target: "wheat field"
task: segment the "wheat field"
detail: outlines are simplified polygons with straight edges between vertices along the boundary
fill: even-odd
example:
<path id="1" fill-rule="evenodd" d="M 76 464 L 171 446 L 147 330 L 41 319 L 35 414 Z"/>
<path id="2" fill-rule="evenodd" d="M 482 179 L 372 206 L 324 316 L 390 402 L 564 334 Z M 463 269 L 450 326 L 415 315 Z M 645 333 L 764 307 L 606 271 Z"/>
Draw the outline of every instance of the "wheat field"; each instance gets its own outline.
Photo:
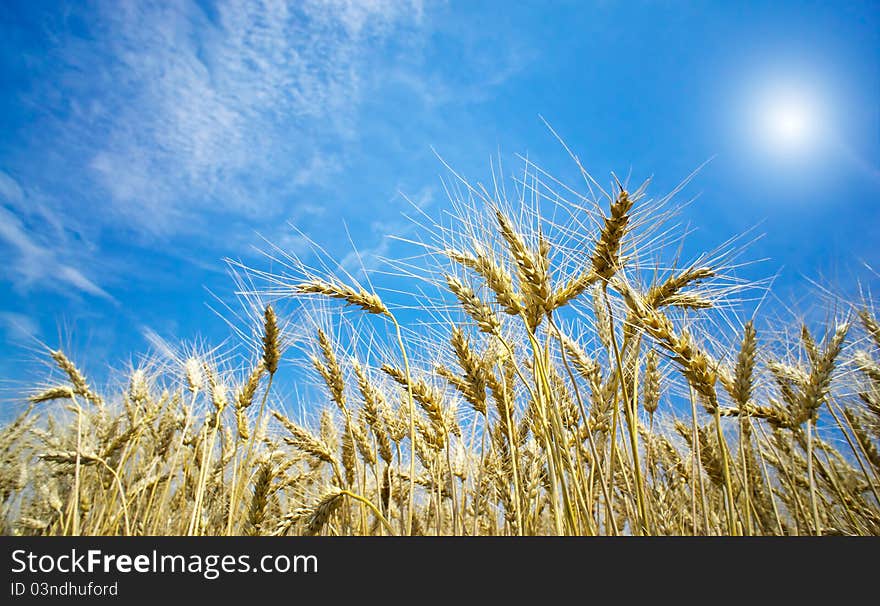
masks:
<path id="1" fill-rule="evenodd" d="M 270 246 L 265 265 L 229 262 L 251 326 L 238 330 L 237 357 L 203 346 L 184 346 L 132 366 L 125 381 L 97 389 L 63 350 L 47 351 L 55 369 L 30 391 L 22 413 L 0 430 L 3 534 L 42 535 L 871 535 L 880 533 L 880 322 L 868 296 L 852 302 L 823 290 L 810 313 L 786 315 L 768 302 L 772 284 L 743 279 L 749 247 L 738 237 L 690 261 L 682 261 L 679 192 L 652 199 L 648 183 L 633 188 L 615 179 L 605 188 L 585 172 L 577 188 L 527 162 L 507 184 L 495 170 L 487 186 L 454 174 L 445 182 L 450 209 L 439 218 L 414 210 L 416 230 L 402 241 L 414 254 L 384 261 L 382 270 L 353 270 L 323 259 L 310 265 L 288 251 Z"/>

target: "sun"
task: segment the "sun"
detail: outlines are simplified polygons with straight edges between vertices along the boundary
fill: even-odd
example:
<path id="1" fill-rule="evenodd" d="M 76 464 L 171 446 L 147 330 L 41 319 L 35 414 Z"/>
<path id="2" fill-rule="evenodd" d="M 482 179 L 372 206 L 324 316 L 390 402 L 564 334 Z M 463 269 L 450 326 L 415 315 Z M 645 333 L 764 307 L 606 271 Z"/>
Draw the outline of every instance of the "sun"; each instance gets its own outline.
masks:
<path id="1" fill-rule="evenodd" d="M 803 143 L 809 136 L 811 121 L 809 113 L 802 104 L 794 103 L 786 103 L 771 107 L 767 110 L 767 128 L 771 136 L 782 143 L 789 145 L 795 145 Z"/>
<path id="2" fill-rule="evenodd" d="M 816 97 L 806 90 L 795 88 L 777 88 L 771 89 L 756 97 L 752 110 L 754 132 L 763 147 L 774 154 L 793 158 L 810 154 L 818 146 L 823 125 L 823 120 Z"/>
<path id="3" fill-rule="evenodd" d="M 801 149 L 810 143 L 813 136 L 816 124 L 816 119 L 807 101 L 803 99 L 792 98 L 794 99 L 783 99 L 771 100 L 763 112 L 764 129 L 769 140 L 777 145 L 794 150 Z"/>

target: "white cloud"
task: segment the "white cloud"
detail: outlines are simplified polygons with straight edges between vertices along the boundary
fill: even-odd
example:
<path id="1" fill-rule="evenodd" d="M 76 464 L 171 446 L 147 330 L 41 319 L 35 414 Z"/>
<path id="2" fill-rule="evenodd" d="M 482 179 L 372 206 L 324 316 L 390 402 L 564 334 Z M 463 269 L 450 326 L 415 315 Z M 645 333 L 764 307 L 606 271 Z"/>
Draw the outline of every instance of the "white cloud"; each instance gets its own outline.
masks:
<path id="1" fill-rule="evenodd" d="M 26 176 L 26 187 L 0 170 L 0 249 L 6 248 L 14 260 L 0 268 L 0 273 L 24 292 L 38 285 L 110 298 L 85 268 L 98 249 L 104 232 L 112 230 L 146 240 L 196 234 L 199 248 L 222 242 L 226 253 L 230 244 L 253 242 L 251 228 L 263 229 L 300 216 L 314 216 L 324 211 L 295 196 L 306 187 L 329 182 L 344 169 L 347 144 L 358 137 L 358 109 L 364 94 L 364 79 L 382 58 L 379 48 L 384 40 L 418 24 L 422 17 L 421 0 L 308 0 L 304 2 L 225 0 L 206 7 L 191 1 L 163 4 L 105 0 L 76 16 L 88 35 L 68 29 L 69 18 L 43 23 L 52 41 L 42 78 L 21 98 L 41 115 L 41 129 L 34 129 L 33 150 L 47 150 L 45 167 L 17 166 Z M 233 219 L 218 224 L 212 212 Z"/>
<path id="2" fill-rule="evenodd" d="M 3 311 L 0 314 L 0 327 L 7 335 L 10 340 L 25 342 L 33 340 L 39 333 L 39 327 L 34 319 L 26 315 L 17 312 Z"/>
<path id="3" fill-rule="evenodd" d="M 364 272 L 368 273 L 381 267 L 395 243 L 395 238 L 406 238 L 416 230 L 417 226 L 413 220 L 402 217 L 389 221 L 375 221 L 368 227 L 376 245 L 367 247 L 357 247 L 346 255 L 340 260 L 339 265 L 343 270 L 360 279 L 364 277 Z M 407 196 L 401 193 L 397 196 L 403 199 L 410 207 L 404 206 L 403 210 L 415 212 L 425 209 L 434 203 L 435 189 L 431 186 L 425 186 L 412 196 Z"/>
<path id="4" fill-rule="evenodd" d="M 143 337 L 160 355 L 169 360 L 174 360 L 178 358 L 178 356 L 175 352 L 173 347 L 153 329 L 148 326 L 142 326 L 140 330 Z"/>
<path id="5" fill-rule="evenodd" d="M 340 171 L 345 143 L 357 137 L 357 111 L 364 94 L 363 80 L 371 61 L 380 61 L 376 50 L 387 36 L 418 23 L 423 12 L 420 2 L 319 0 L 304 2 L 226 0 L 218 4 L 214 13 L 205 13 L 194 4 L 105 3 L 93 18 L 93 42 L 71 39 L 61 49 L 67 63 L 88 81 L 74 96 L 101 91 L 92 104 L 79 98 L 81 111 L 72 113 L 73 127 L 67 130 L 92 138 L 85 167 L 109 199 L 108 213 L 140 231 L 161 234 L 190 231 L 198 224 L 187 219 L 211 210 L 260 219 L 282 212 L 286 195 L 304 186 L 323 183 Z"/>
<path id="6" fill-rule="evenodd" d="M 113 300 L 110 295 L 76 267 L 77 261 L 83 259 L 84 255 L 69 251 L 61 222 L 51 211 L 30 198 L 16 181 L 6 173 L 0 171 L 0 202 L 18 209 L 29 209 L 34 219 L 30 228 L 20 215 L 4 206 L 0 206 L 0 251 L 6 249 L 7 262 L 0 266 L 0 275 L 13 282 L 19 290 L 26 291 L 38 284 L 62 292 L 67 291 L 72 287 L 74 291 Z M 38 225 L 43 229 L 35 229 Z"/>
<path id="7" fill-rule="evenodd" d="M 24 198 L 24 194 L 18 182 L 5 172 L 0 169 L 0 200 L 6 200 L 11 204 L 20 204 Z"/>
<path id="8" fill-rule="evenodd" d="M 254 230 L 298 253 L 305 241 L 284 227 L 287 221 L 322 229 L 341 218 L 336 212 L 346 200 L 302 194 L 344 183 L 355 153 L 371 153 L 369 136 L 406 136 L 394 130 L 397 108 L 389 105 L 385 119 L 362 115 L 382 104 L 381 91 L 405 89 L 414 106 L 406 111 L 436 110 L 436 103 L 479 98 L 518 68 L 519 52 L 499 63 L 469 41 L 483 34 L 481 23 L 455 35 L 456 44 L 463 44 L 465 59 L 448 72 L 425 64 L 428 21 L 421 0 L 220 0 L 215 3 L 153 3 L 101 0 L 85 9 L 75 4 L 62 19 L 41 23 L 49 51 L 28 59 L 39 67 L 29 89 L 16 92 L 37 118 L 26 149 L 11 168 L 26 187 L 0 171 L 0 194 L 6 201 L 0 238 L 16 259 L 0 270 L 24 291 L 40 283 L 106 298 L 108 264 L 119 258 L 103 236 L 112 232 L 112 247 L 132 240 L 141 250 L 159 249 L 193 263 L 208 250 L 237 256 L 255 241 Z M 366 262 L 387 251 L 387 244 L 375 229 Z M 396 232 L 398 224 L 387 204 L 375 219 Z"/>

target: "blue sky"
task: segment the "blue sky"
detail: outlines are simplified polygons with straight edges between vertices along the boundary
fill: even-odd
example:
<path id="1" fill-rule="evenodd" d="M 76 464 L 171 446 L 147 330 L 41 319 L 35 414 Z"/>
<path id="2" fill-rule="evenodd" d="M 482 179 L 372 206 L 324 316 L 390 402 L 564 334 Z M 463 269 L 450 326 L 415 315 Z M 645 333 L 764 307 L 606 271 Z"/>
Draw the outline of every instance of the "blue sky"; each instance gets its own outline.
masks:
<path id="1" fill-rule="evenodd" d="M 770 259 L 752 270 L 760 278 L 782 269 L 777 286 L 796 294 L 809 279 L 829 280 L 845 288 L 875 281 L 880 254 L 880 9 L 872 2 L 472 2 L 311 0 L 304 2 L 28 2 L 3 1 L 0 12 L 0 376 L 14 389 L 35 356 L 36 343 L 69 345 L 78 361 L 95 372 L 148 349 L 147 336 L 218 341 L 230 332 L 206 305 L 212 291 L 226 297 L 234 289 L 220 259 L 228 256 L 254 262 L 261 237 L 301 253 L 304 241 L 286 224 L 290 221 L 341 259 L 351 251 L 343 224 L 366 257 L 394 254 L 386 235 L 408 233 L 405 195 L 436 215 L 447 204 L 438 178 L 445 173 L 432 148 L 462 174 L 486 179 L 491 155 L 524 153 L 555 174 L 571 178 L 576 169 L 538 116 L 546 118 L 598 179 L 631 171 L 635 180 L 654 175 L 653 193 L 663 194 L 711 157 L 683 197 L 700 194 L 683 218 L 698 230 L 687 242 L 693 254 L 757 225 L 765 235 L 745 256 Z M 772 140 L 762 119 L 778 88 L 793 92 L 808 108 L 811 136 L 793 147 Z"/>

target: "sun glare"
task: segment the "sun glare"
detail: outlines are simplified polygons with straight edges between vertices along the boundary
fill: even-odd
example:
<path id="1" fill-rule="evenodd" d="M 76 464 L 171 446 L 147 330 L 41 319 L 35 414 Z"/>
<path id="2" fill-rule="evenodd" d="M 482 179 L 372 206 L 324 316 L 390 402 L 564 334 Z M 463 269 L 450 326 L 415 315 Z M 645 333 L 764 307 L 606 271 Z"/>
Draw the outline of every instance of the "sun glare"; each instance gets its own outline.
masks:
<path id="1" fill-rule="evenodd" d="M 793 150 L 801 150 L 811 142 L 816 120 L 804 99 L 795 99 L 770 100 L 764 111 L 763 123 L 766 134 L 769 140 L 777 146 Z"/>
<path id="2" fill-rule="evenodd" d="M 807 90 L 796 88 L 773 88 L 754 98 L 751 112 L 753 135 L 762 148 L 774 155 L 792 159 L 809 155 L 817 149 L 823 129 L 823 119 L 816 96 Z"/>

